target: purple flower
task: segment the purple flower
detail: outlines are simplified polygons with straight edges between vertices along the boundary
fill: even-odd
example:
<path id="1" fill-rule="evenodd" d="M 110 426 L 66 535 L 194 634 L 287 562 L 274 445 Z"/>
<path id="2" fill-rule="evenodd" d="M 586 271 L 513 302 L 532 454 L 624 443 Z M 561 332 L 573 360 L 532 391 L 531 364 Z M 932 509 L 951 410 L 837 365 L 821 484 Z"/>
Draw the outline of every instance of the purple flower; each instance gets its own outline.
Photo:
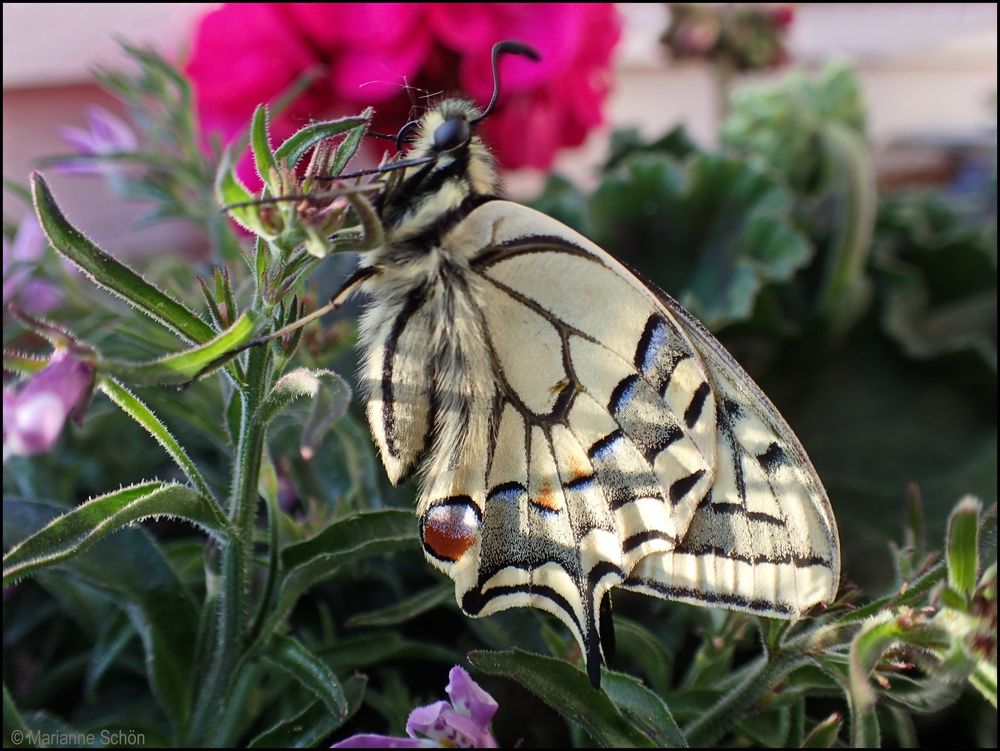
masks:
<path id="1" fill-rule="evenodd" d="M 61 297 L 58 287 L 43 279 L 32 278 L 32 269 L 41 259 L 45 244 L 45 237 L 34 215 L 29 215 L 20 223 L 12 243 L 3 238 L 3 305 L 13 302 L 28 313 L 44 313 L 57 305 Z"/>
<path id="2" fill-rule="evenodd" d="M 99 157 L 111 154 L 136 151 L 138 143 L 135 133 L 127 123 L 102 107 L 95 105 L 88 108 L 87 115 L 90 130 L 71 126 L 62 126 L 59 131 L 62 138 L 75 148 L 79 155 L 86 157 Z M 99 158 L 75 159 L 70 158 L 58 163 L 57 170 L 64 174 L 74 174 L 109 175 L 119 172 L 121 166 Z"/>
<path id="3" fill-rule="evenodd" d="M 497 744 L 488 727 L 498 708 L 496 701 L 472 679 L 463 668 L 456 666 L 451 669 L 446 690 L 451 702 L 440 701 L 430 705 L 414 709 L 407 720 L 406 729 L 408 738 L 400 738 L 371 734 L 359 734 L 333 745 L 332 748 L 430 748 L 434 747 L 463 748 L 496 748 Z"/>
<path id="4" fill-rule="evenodd" d="M 68 417 L 79 419 L 90 399 L 94 377 L 94 366 L 67 347 L 56 348 L 47 367 L 30 377 L 14 388 L 3 387 L 3 461 L 12 455 L 29 456 L 47 451 L 55 444 Z"/>

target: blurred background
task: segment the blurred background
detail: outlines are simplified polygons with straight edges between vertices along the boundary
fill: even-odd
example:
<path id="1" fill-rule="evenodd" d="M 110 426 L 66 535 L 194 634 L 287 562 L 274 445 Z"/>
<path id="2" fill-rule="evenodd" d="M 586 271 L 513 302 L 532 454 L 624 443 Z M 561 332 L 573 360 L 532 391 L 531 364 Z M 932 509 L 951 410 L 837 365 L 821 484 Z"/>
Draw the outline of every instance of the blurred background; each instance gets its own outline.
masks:
<path id="1" fill-rule="evenodd" d="M 833 58 L 848 61 L 856 68 L 867 108 L 867 131 L 883 180 L 940 179 L 954 163 L 956 148 L 990 137 L 995 127 L 997 64 L 996 3 L 858 4 L 794 4 L 794 19 L 787 32 L 788 60 L 813 68 Z M 121 105 L 96 86 L 90 73 L 95 64 L 113 68 L 126 62 L 116 39 L 154 46 L 168 57 L 181 58 L 190 45 L 197 20 L 219 4 L 199 3 L 115 4 L 5 3 L 3 7 L 3 174 L 22 181 L 40 157 L 66 151 L 58 130 L 61 125 L 85 126 L 85 109 L 96 102 L 121 113 Z M 606 156 L 612 128 L 632 125 L 651 138 L 681 122 L 700 145 L 714 146 L 721 115 L 712 65 L 704 60 L 672 60 L 659 39 L 670 23 L 667 4 L 623 2 L 618 9 L 624 26 L 614 57 L 615 82 L 605 109 L 606 125 L 591 133 L 583 147 L 559 153 L 554 169 L 584 184 L 595 181 L 596 168 Z M 108 200 L 109 192 L 102 179 L 53 177 L 53 185 L 70 214 L 87 213 L 89 231 L 96 240 L 132 252 L 149 252 L 165 241 L 200 242 L 182 225 L 128 229 L 128 205 Z M 541 178 L 537 171 L 519 170 L 505 175 L 512 194 L 523 199 L 537 191 Z M 745 79 L 777 79 L 783 67 L 746 74 Z M 144 209 L 132 206 L 135 217 Z"/>
<path id="2" fill-rule="evenodd" d="M 832 498 L 844 553 L 842 594 L 871 598 L 897 591 L 912 578 L 920 529 L 932 551 L 941 548 L 948 513 L 968 493 L 995 507 L 997 491 L 996 4 L 594 4 L 599 10 L 506 8 L 491 4 L 338 5 L 300 4 L 7 4 L 3 5 L 4 178 L 17 186 L 40 165 L 69 221 L 196 311 L 206 310 L 195 280 L 224 262 L 232 273 L 238 307 L 252 296 L 252 279 L 238 259 L 242 240 L 220 216 L 211 187 L 219 154 L 189 132 L 180 139 L 170 113 L 194 121 L 188 108 L 159 107 L 173 89 L 142 77 L 152 68 L 123 53 L 118 40 L 154 47 L 192 78 L 201 125 L 236 139 L 258 101 L 278 102 L 288 89 L 302 96 L 271 122 L 274 142 L 310 119 L 376 108 L 375 128 L 391 133 L 407 118 L 411 103 L 398 70 L 432 93 L 460 87 L 482 102 L 488 97 L 490 29 L 527 38 L 564 64 L 561 69 L 505 60 L 506 97 L 482 130 L 497 152 L 510 195 L 579 229 L 678 299 L 708 326 L 770 396 L 802 441 Z M 523 646 L 560 655 L 559 636 L 538 615 L 515 610 L 482 620 L 463 619 L 451 601 L 451 587 L 414 553 L 364 565 L 312 592 L 291 619 L 297 632 L 316 636 L 340 672 L 364 668 L 378 687 L 370 706 L 398 725 L 414 694 L 440 691 L 421 659 L 444 660 L 474 646 Z M 412 505 L 415 487 L 388 488 L 357 399 L 311 460 L 298 452 L 301 413 L 269 434 L 288 538 L 309 537 L 353 511 Z M 69 505 L 143 477 L 174 477 L 177 471 L 127 418 L 98 396 L 81 427 L 66 429 L 56 451 L 5 463 L 5 492 Z M 15 187 L 4 194 L 4 298 L 27 300 L 28 280 L 51 295 L 43 311 L 107 355 L 137 359 L 177 348 L 173 337 L 71 274 L 36 232 L 35 251 L 16 258 L 29 208 Z M 760 646 L 747 618 L 622 593 L 615 598 L 616 615 L 649 625 L 687 683 L 668 697 L 682 722 L 703 711 L 686 691 L 718 692 L 722 676 Z M 5 645 L 15 657 L 15 698 L 27 707 L 71 713 L 79 675 L 45 667 L 86 652 L 76 621 L 49 618 L 59 579 L 17 588 L 5 607 Z M 221 490 L 232 447 L 220 417 L 220 380 L 205 378 L 182 393 L 152 386 L 138 389 Z M 951 685 L 948 701 L 913 708 L 922 744 L 996 746 L 996 714 L 977 696 Z M 307 330 L 298 359 L 354 378 L 356 305 Z M 372 657 L 354 639 L 386 644 L 386 631 L 368 631 L 350 616 L 434 591 L 432 609 L 393 627 L 413 641 Z M 560 748 L 569 738 L 556 716 L 536 702 L 522 711 L 509 710 L 497 734 L 501 742 Z M 149 524 L 194 592 L 205 588 L 202 546 L 185 528 Z M 324 258 L 308 291 L 321 301 L 353 267 L 353 257 Z M 89 159 L 102 150 L 156 157 L 149 170 Z M 648 665 L 648 644 L 637 640 L 621 665 L 641 673 Z M 782 745 L 747 726 L 734 742 Z M 92 68 L 129 73 L 105 79 L 122 97 L 95 83 Z M 916 739 L 902 721 L 889 742 L 904 745 Z M 823 695 L 810 718 L 843 708 Z M 5 315 L 5 343 L 26 341 Z M 317 98 L 316 82 L 341 94 L 337 102 Z M 42 651 L 34 629 L 59 631 Z M 361 157 L 376 160 L 384 143 L 377 141 Z M 523 716 L 542 718 L 525 730 Z M 326 67 L 315 73 L 316 49 Z"/>

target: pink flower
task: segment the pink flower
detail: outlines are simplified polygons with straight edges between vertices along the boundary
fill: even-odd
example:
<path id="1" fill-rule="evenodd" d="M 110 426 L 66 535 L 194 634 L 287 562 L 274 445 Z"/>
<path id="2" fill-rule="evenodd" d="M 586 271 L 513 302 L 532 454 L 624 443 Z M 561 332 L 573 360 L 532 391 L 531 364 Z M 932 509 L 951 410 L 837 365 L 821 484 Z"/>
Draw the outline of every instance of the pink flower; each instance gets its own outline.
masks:
<path id="1" fill-rule="evenodd" d="M 204 17 L 197 32 L 187 72 L 194 83 L 202 126 L 229 139 L 245 129 L 258 102 L 274 102 L 307 72 L 321 66 L 326 72 L 272 124 L 272 138 L 283 139 L 309 119 L 352 113 L 369 103 L 378 105 L 376 129 L 393 132 L 408 118 L 413 100 L 404 85 L 436 95 L 461 90 L 485 105 L 493 89 L 489 50 L 496 41 L 514 39 L 532 45 L 541 53 L 541 63 L 507 57 L 503 64 L 504 93 L 494 114 L 484 123 L 483 132 L 505 167 L 548 167 L 558 148 L 580 144 L 590 130 L 602 122 L 601 109 L 610 86 L 610 57 L 621 27 L 612 3 L 578 4 L 357 3 L 329 4 L 292 3 L 288 4 L 228 4 Z"/>
<path id="2" fill-rule="evenodd" d="M 4 462 L 10 455 L 28 456 L 48 451 L 56 442 L 68 417 L 79 419 L 89 402 L 94 380 L 94 369 L 91 363 L 75 354 L 67 347 L 56 349 L 46 368 L 31 376 L 15 388 L 3 387 L 3 454 Z"/>
<path id="3" fill-rule="evenodd" d="M 511 56 L 502 62 L 503 95 L 498 110 L 480 127 L 486 140 L 494 147 L 503 166 L 547 168 L 560 147 L 581 145 L 588 132 L 603 122 L 602 107 L 610 88 L 610 57 L 620 33 L 620 22 L 612 4 L 519 4 L 434 4 L 430 11 L 433 27 L 445 45 L 460 52 L 459 86 L 478 101 L 487 102 L 492 90 L 491 60 L 486 52 L 496 40 L 513 39 L 529 44 L 541 54 L 539 62 Z"/>
<path id="4" fill-rule="evenodd" d="M 58 305 L 61 295 L 57 287 L 49 281 L 32 277 L 33 268 L 40 262 L 45 245 L 45 238 L 37 220 L 33 215 L 29 215 L 20 223 L 12 243 L 3 238 L 3 304 L 14 303 L 29 313 L 43 313 Z"/>
<path id="5" fill-rule="evenodd" d="M 359 734 L 333 745 L 332 748 L 424 748 L 428 747 L 469 748 L 496 748 L 497 744 L 489 730 L 489 725 L 498 708 L 496 701 L 472 679 L 462 667 L 456 666 L 451 669 L 446 690 L 451 701 L 440 701 L 430 705 L 416 708 L 411 712 L 406 725 L 407 739 L 371 734 Z"/>
<path id="6" fill-rule="evenodd" d="M 88 174 L 107 175 L 119 172 L 122 167 L 112 162 L 95 158 L 111 154 L 135 151 L 138 145 L 137 137 L 131 127 L 124 121 L 102 107 L 95 105 L 88 108 L 87 115 L 90 130 L 71 126 L 62 126 L 59 131 L 62 138 L 75 148 L 80 155 L 89 158 L 77 160 L 69 159 L 57 163 L 56 170 L 64 174 Z"/>

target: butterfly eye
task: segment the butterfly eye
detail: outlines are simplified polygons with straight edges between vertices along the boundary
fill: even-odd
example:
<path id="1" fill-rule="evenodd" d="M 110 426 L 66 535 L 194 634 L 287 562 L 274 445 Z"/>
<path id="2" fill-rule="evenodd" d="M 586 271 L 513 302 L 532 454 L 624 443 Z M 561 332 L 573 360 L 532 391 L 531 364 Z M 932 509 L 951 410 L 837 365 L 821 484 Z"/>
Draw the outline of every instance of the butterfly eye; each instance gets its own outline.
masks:
<path id="1" fill-rule="evenodd" d="M 468 121 L 462 118 L 450 118 L 435 129 L 434 134 L 434 149 L 438 151 L 446 151 L 454 149 L 467 143 L 471 136 L 471 130 Z"/>

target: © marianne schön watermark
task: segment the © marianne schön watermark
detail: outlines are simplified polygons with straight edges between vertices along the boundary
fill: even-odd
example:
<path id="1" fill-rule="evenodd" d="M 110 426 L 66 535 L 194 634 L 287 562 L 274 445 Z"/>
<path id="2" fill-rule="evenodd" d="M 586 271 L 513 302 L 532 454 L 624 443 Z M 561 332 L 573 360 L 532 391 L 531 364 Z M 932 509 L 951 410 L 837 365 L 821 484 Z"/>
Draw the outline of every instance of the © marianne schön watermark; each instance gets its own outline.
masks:
<path id="1" fill-rule="evenodd" d="M 145 733 L 121 728 L 117 729 L 105 729 L 90 732 L 76 731 L 53 731 L 25 729 L 15 729 L 10 732 L 8 740 L 11 746 L 52 747 L 87 747 L 104 746 L 125 747 L 145 745 Z"/>

